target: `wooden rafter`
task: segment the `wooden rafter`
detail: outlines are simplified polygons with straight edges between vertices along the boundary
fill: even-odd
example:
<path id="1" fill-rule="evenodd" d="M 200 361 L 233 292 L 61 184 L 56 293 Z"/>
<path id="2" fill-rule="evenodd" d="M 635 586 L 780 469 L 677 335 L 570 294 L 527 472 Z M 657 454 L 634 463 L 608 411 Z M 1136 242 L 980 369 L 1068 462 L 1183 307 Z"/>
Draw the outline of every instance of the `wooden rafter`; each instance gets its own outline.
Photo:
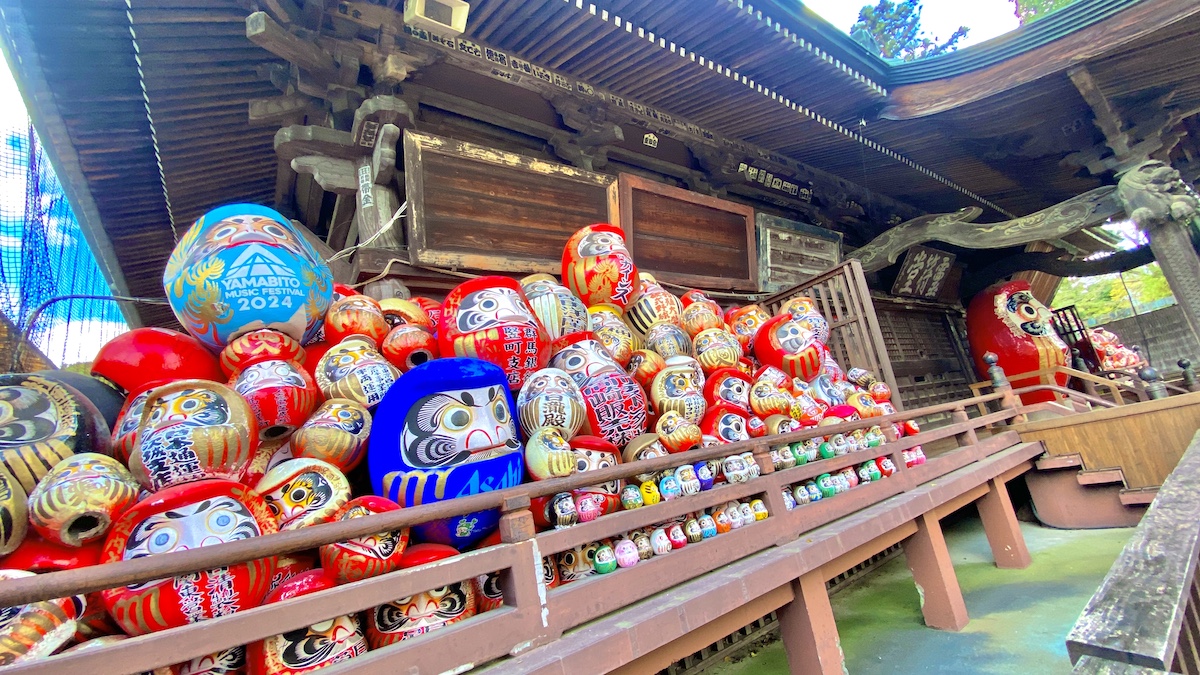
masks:
<path id="1" fill-rule="evenodd" d="M 991 97 L 1050 75 L 1063 72 L 1075 65 L 1108 54 L 1200 12 L 1200 4 L 1190 0 L 1145 0 L 1105 20 L 1068 34 L 1043 46 L 1004 60 L 992 66 L 953 77 L 901 86 L 892 90 L 888 105 L 881 114 L 884 119 L 898 120 L 911 119 L 940 113 Z"/>

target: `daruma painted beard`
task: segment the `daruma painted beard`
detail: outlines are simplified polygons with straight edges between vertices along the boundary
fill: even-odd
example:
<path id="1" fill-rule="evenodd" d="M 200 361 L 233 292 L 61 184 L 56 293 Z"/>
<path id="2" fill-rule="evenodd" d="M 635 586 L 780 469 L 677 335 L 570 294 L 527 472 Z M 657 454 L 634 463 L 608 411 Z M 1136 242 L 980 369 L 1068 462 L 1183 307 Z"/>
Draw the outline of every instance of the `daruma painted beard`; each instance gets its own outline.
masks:
<path id="1" fill-rule="evenodd" d="M 423 634 L 469 618 L 477 613 L 477 603 L 473 580 L 466 580 L 401 598 L 380 605 L 368 611 L 367 635 L 371 648 L 375 649 Z M 419 544 L 409 548 L 402 560 L 401 568 L 409 568 L 454 556 L 459 553 L 451 547 L 437 544 Z"/>
<path id="2" fill-rule="evenodd" d="M 490 276 L 470 280 L 461 284 L 449 293 L 442 307 L 442 315 L 438 333 L 440 354 L 482 359 L 498 366 L 505 374 L 509 388 L 517 392 L 529 375 L 546 365 L 549 358 L 549 340 L 545 330 L 533 313 L 519 284 L 508 277 Z"/>
<path id="3" fill-rule="evenodd" d="M 610 224 L 598 223 L 580 229 L 569 238 L 564 249 L 562 260 L 562 277 L 567 287 L 588 306 L 609 303 L 623 309 L 630 301 L 638 282 L 637 268 L 626 246 L 622 230 Z"/>
<path id="4" fill-rule="evenodd" d="M 520 483 L 524 475 L 523 447 L 518 439 L 514 416 L 515 407 L 505 373 L 498 367 L 483 360 L 467 358 L 442 358 L 417 367 L 402 376 L 380 404 L 374 420 L 368 453 L 368 467 L 375 492 L 406 507 L 506 488 Z M 498 511 L 488 510 L 423 524 L 415 528 L 423 540 L 460 547 L 470 546 L 490 533 L 498 521 Z"/>

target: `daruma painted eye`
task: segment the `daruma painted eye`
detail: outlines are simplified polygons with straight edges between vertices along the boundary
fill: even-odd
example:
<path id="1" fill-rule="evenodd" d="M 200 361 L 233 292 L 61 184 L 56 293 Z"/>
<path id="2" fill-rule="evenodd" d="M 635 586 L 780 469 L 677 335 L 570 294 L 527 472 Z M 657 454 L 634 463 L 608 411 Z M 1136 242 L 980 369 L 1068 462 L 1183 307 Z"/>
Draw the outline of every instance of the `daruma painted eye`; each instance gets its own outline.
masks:
<path id="1" fill-rule="evenodd" d="M 444 413 L 442 419 L 442 426 L 453 431 L 460 431 L 466 428 L 470 425 L 472 417 L 470 410 L 462 406 L 450 406 Z"/>

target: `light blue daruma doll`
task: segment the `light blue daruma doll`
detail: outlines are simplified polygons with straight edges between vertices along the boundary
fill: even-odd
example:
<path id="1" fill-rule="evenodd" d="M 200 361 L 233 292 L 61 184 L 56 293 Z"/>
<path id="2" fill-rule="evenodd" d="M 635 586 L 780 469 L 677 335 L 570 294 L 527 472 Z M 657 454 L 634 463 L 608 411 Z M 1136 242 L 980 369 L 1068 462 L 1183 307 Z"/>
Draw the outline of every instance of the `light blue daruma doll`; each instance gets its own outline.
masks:
<path id="1" fill-rule="evenodd" d="M 329 267 L 287 219 L 271 208 L 249 204 L 232 204 L 213 209 L 197 220 L 180 240 L 167 263 L 163 279 L 165 291 L 175 315 L 188 332 L 214 350 L 220 350 L 234 338 L 257 329 L 273 329 L 303 343 L 318 331 L 331 301 L 333 281 Z"/>
<path id="2" fill-rule="evenodd" d="M 368 466 L 374 492 L 407 507 L 508 488 L 521 483 L 525 475 L 523 449 L 519 439 L 513 413 L 515 408 L 505 372 L 490 362 L 472 358 L 443 358 L 425 363 L 400 376 L 376 409 L 368 449 Z M 500 512 L 495 509 L 464 514 L 414 527 L 422 541 L 446 544 L 461 549 L 480 541 L 497 527 Z"/>

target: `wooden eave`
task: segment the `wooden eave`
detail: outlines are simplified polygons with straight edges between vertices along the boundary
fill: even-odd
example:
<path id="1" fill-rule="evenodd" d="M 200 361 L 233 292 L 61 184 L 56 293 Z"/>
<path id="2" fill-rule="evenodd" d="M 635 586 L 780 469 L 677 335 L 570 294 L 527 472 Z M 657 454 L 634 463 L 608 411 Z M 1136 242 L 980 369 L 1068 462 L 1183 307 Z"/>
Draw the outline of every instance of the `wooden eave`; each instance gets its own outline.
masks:
<path id="1" fill-rule="evenodd" d="M 697 0 L 683 5 L 665 0 L 476 0 L 463 37 L 692 122 L 719 135 L 753 144 L 931 213 L 983 204 L 987 220 L 1028 214 L 1100 185 L 1105 180 L 1059 164 L 1068 152 L 1099 141 L 1086 103 L 1061 72 L 1019 81 L 919 119 L 879 119 L 879 110 L 914 100 L 918 91 L 954 90 L 945 80 L 889 88 L 888 71 L 857 45 L 782 0 L 751 5 L 743 0 Z M 29 40 L 18 48 L 42 72 L 50 98 L 33 96 L 34 111 L 55 110 L 65 132 L 43 135 L 61 157 L 78 156 L 78 172 L 60 170 L 77 210 L 90 193 L 130 294 L 161 296 L 161 270 L 177 238 L 196 217 L 217 204 L 239 201 L 272 203 L 279 189 L 272 141 L 280 121 L 253 127 L 246 115 L 251 101 L 281 95 L 266 76 L 286 64 L 245 38 L 246 3 L 241 0 L 44 0 L 0 0 Z M 1200 8 L 1182 0 L 1142 0 L 1081 30 L 1112 36 L 1114 21 L 1129 32 L 1098 54 L 1078 46 L 1104 91 L 1117 101 L 1175 86 L 1173 103 L 1200 99 L 1200 50 L 1184 48 L 1200 27 Z M 986 82 L 990 71 L 1045 49 L 1061 51 L 1077 39 L 1069 33 L 1032 51 L 960 76 Z M 138 309 L 146 323 L 171 324 L 169 310 L 154 307 Z M 1130 16 L 1145 21 L 1128 27 Z"/>

